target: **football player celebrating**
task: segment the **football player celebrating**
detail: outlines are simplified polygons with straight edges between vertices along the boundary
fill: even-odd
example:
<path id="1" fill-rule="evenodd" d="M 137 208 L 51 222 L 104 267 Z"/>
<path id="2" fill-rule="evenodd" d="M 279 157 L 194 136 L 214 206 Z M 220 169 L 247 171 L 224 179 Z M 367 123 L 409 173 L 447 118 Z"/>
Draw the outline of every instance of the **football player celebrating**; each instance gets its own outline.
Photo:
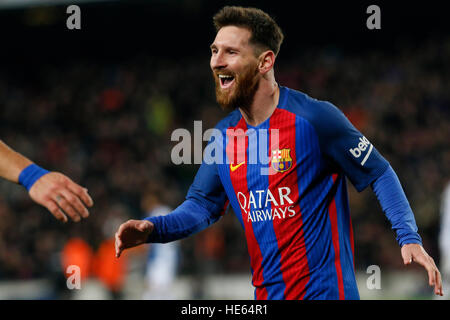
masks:
<path id="1" fill-rule="evenodd" d="M 283 32 L 271 17 L 259 9 L 238 7 L 224 7 L 213 18 L 217 33 L 212 45 L 210 65 L 216 85 L 216 98 L 222 108 L 231 112 L 215 126 L 222 134 L 222 138 L 211 139 L 216 151 L 228 160 L 222 163 L 203 161 L 183 203 L 168 215 L 128 221 L 121 225 L 116 234 L 116 254 L 118 258 L 124 249 L 150 242 L 166 242 L 184 238 L 202 230 L 220 219 L 230 203 L 245 233 L 249 253 L 256 299 L 359 299 L 354 267 L 353 238 L 346 184 L 346 176 L 360 192 L 370 185 L 395 231 L 405 265 L 415 262 L 427 269 L 429 281 L 436 295 L 443 295 L 441 276 L 433 260 L 423 248 L 412 211 L 394 170 L 369 141 L 349 121 L 341 111 L 329 102 L 316 100 L 301 92 L 279 85 L 274 77 L 274 64 L 283 39 Z M 270 161 L 251 161 L 262 147 Z M 275 130 L 279 134 L 259 134 Z"/>

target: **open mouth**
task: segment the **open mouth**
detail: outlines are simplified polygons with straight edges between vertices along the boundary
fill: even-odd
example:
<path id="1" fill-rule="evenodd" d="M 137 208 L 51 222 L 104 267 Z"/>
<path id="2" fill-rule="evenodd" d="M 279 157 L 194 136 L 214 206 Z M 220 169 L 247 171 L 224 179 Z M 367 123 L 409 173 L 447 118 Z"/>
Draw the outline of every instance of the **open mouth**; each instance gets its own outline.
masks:
<path id="1" fill-rule="evenodd" d="M 230 87 L 231 87 L 234 82 L 235 79 L 234 76 L 228 75 L 218 75 L 220 82 L 221 87 L 222 89 L 226 89 Z"/>

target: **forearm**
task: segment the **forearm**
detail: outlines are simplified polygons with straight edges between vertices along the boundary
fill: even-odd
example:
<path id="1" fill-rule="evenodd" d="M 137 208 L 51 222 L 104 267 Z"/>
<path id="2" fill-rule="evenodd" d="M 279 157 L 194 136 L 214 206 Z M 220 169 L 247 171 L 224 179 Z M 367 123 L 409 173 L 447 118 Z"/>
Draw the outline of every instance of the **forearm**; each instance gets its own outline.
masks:
<path id="1" fill-rule="evenodd" d="M 19 181 L 19 176 L 23 169 L 32 164 L 32 161 L 17 152 L 13 150 L 0 140 L 0 177 L 16 183 Z"/>
<path id="2" fill-rule="evenodd" d="M 397 241 L 400 246 L 409 243 L 415 243 L 422 244 L 422 240 L 417 232 L 418 229 L 415 220 L 414 215 L 398 178 L 391 166 L 389 166 L 385 172 L 374 182 L 372 184 L 372 188 L 375 193 L 386 216 L 390 222 L 397 235 Z"/>
<path id="3" fill-rule="evenodd" d="M 192 199 L 189 199 L 185 201 L 171 213 L 165 216 L 151 217 L 144 219 L 154 223 L 154 229 L 147 241 L 150 242 L 164 243 L 181 239 L 187 237 L 204 229 L 216 221 L 220 218 L 220 214 L 216 215 L 208 210 L 198 202 Z"/>

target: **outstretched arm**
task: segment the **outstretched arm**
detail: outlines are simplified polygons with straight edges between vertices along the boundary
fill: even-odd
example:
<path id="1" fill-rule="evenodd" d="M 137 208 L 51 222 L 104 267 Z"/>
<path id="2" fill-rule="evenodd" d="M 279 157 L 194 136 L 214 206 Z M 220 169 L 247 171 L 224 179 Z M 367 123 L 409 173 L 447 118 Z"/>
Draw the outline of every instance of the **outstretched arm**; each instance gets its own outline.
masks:
<path id="1" fill-rule="evenodd" d="M 120 257 L 123 250 L 148 242 L 158 242 L 163 243 L 176 240 L 187 237 L 204 229 L 213 223 L 219 220 L 227 208 L 228 202 L 226 194 L 218 174 L 216 164 L 208 164 L 203 162 L 196 175 L 194 181 L 190 187 L 185 201 L 168 215 L 147 218 L 143 220 L 130 220 L 121 225 L 115 235 L 116 241 L 116 257 Z"/>
<path id="2" fill-rule="evenodd" d="M 4 143 L 5 142 L 0 141 L 0 176 L 3 178 L 8 180 L 12 182 L 19 183 L 19 176 L 23 169 L 28 166 L 32 164 L 32 161 L 13 150 Z"/>
<path id="3" fill-rule="evenodd" d="M 198 232 L 206 228 L 213 223 L 219 220 L 222 212 L 218 212 L 212 208 L 208 209 L 199 202 L 193 199 L 187 199 L 170 214 L 163 216 L 150 217 L 143 220 L 129 220 L 121 225 L 115 235 L 116 243 L 116 257 L 120 257 L 121 253 L 126 249 L 131 248 L 146 243 L 164 243 L 185 238 Z"/>
<path id="4" fill-rule="evenodd" d="M 392 229 L 396 231 L 398 244 L 401 246 L 401 253 L 404 264 L 408 265 L 415 262 L 423 266 L 427 270 L 429 281 L 429 285 L 434 287 L 435 295 L 443 295 L 441 275 L 432 257 L 429 256 L 423 247 L 421 239 L 418 233 L 413 213 L 397 176 L 390 165 L 383 174 L 373 182 L 372 187 L 388 219 L 391 223 Z"/>
<path id="5" fill-rule="evenodd" d="M 38 166 L 21 154 L 13 150 L 0 140 L 0 177 L 15 183 L 19 183 L 27 189 L 32 200 L 45 207 L 59 220 L 63 222 L 68 222 L 67 214 L 73 221 L 77 222 L 89 216 L 89 212 L 87 208 L 92 206 L 93 202 L 86 189 L 80 186 L 63 174 L 56 172 L 50 172 Z"/>

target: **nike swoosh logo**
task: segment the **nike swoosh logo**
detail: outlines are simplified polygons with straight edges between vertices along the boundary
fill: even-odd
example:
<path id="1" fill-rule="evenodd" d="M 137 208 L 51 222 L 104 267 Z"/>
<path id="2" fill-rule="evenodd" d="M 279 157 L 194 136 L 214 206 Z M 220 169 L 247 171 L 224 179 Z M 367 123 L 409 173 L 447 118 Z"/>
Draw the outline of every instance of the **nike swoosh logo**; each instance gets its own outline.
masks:
<path id="1" fill-rule="evenodd" d="M 236 165 L 230 164 L 230 168 L 232 172 L 233 172 L 239 168 L 239 167 L 245 163 L 246 162 L 241 162 L 243 163 L 240 163 Z"/>

